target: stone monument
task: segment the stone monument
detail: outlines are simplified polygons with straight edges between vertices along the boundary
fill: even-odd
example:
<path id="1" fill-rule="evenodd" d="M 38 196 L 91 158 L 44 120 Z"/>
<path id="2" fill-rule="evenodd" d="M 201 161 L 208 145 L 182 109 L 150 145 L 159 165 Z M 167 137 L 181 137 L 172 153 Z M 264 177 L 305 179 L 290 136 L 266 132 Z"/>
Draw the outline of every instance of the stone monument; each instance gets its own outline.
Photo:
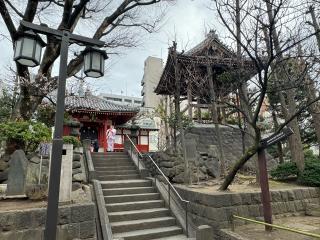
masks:
<path id="1" fill-rule="evenodd" d="M 61 167 L 60 186 L 59 202 L 64 203 L 69 203 L 71 202 L 72 182 L 72 175 L 73 155 L 73 145 L 71 144 L 64 144 L 63 147 L 63 151 Z"/>
<path id="2" fill-rule="evenodd" d="M 10 156 L 8 177 L 7 190 L 6 195 L 9 196 L 21 195 L 25 195 L 26 175 L 27 169 L 27 165 L 28 161 L 23 150 L 15 150 Z"/>

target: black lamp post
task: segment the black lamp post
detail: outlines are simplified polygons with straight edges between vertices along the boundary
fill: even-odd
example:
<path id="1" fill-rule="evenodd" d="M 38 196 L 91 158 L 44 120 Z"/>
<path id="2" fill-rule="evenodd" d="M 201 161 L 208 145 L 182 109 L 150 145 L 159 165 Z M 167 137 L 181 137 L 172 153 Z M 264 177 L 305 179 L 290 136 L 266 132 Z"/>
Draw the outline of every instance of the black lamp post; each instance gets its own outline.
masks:
<path id="1" fill-rule="evenodd" d="M 67 68 L 68 50 L 69 44 L 74 43 L 91 47 L 102 47 L 105 43 L 99 40 L 88 38 L 73 34 L 66 30 L 61 31 L 59 30 L 51 29 L 45 26 L 33 24 L 25 21 L 21 21 L 21 24 L 27 31 L 18 36 L 15 45 L 14 60 L 21 64 L 32 67 L 39 65 L 41 57 L 41 49 L 44 45 L 43 41 L 36 33 L 43 34 L 49 36 L 53 36 L 61 40 L 59 77 L 56 108 L 54 137 L 52 143 L 51 161 L 49 185 L 48 201 L 46 223 L 44 236 L 45 240 L 56 240 L 56 231 L 58 211 L 58 207 L 60 183 L 61 163 L 63 142 L 62 138 L 63 132 L 64 104 L 67 73 Z M 101 54 L 106 60 L 106 53 L 101 50 L 93 49 L 91 53 L 91 58 L 85 57 L 85 65 L 88 66 L 87 71 L 87 75 L 97 77 L 103 76 L 104 63 L 102 61 Z M 93 72 L 99 72 L 95 75 L 90 73 Z M 87 60 L 91 60 L 91 64 L 88 64 Z"/>

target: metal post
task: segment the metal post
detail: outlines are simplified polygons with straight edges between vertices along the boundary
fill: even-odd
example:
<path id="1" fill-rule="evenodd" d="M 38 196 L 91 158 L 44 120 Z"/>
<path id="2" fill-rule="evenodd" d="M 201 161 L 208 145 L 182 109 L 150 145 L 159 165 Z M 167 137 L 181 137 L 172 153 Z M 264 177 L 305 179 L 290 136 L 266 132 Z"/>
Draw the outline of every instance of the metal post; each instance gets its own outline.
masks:
<path id="1" fill-rule="evenodd" d="M 188 228 L 188 202 L 186 202 L 186 233 L 187 237 L 189 237 Z"/>
<path id="2" fill-rule="evenodd" d="M 265 150 L 264 149 L 260 149 L 259 151 L 258 149 L 258 157 L 259 175 L 261 191 L 261 196 L 263 208 L 264 220 L 267 223 L 272 224 L 272 213 L 270 195 L 269 189 L 268 176 L 266 162 Z M 271 231 L 273 227 L 265 225 L 265 230 L 267 231 Z"/>
<path id="3" fill-rule="evenodd" d="M 169 210 L 170 208 L 170 197 L 171 199 L 170 192 L 170 185 L 168 181 L 168 200 Z"/>
<path id="4" fill-rule="evenodd" d="M 58 205 L 59 195 L 60 181 L 61 165 L 62 155 L 63 141 L 62 137 L 63 133 L 64 106 L 67 71 L 68 48 L 69 44 L 69 32 L 64 30 L 61 41 L 60 60 L 59 79 L 58 86 L 57 99 L 55 119 L 55 125 L 51 156 L 51 160 L 50 175 L 49 186 L 48 201 L 46 222 L 44 236 L 44 240 L 56 240 L 56 230 L 58 214 Z"/>

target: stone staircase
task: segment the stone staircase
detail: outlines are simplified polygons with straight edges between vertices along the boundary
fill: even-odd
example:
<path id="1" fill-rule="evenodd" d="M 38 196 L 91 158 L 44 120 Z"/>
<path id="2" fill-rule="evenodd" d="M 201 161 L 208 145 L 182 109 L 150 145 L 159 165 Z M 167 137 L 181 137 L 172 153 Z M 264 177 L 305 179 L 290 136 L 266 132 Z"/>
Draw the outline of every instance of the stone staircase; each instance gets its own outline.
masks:
<path id="1" fill-rule="evenodd" d="M 97 177 L 101 184 L 111 227 L 114 239 L 122 238 L 125 240 L 147 240 L 151 239 L 164 240 L 184 240 L 188 239 L 183 233 L 183 229 L 178 225 L 176 220 L 169 209 L 165 207 L 165 202 L 161 198 L 155 187 L 152 186 L 151 180 L 141 178 L 134 164 L 127 154 L 122 152 L 116 153 L 92 153 L 93 162 Z"/>

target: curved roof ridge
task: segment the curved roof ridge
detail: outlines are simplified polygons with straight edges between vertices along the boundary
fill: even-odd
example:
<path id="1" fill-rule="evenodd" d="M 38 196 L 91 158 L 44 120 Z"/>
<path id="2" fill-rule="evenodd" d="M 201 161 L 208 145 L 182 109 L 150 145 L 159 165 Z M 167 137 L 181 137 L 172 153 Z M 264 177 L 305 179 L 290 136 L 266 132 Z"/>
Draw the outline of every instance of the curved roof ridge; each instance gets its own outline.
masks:
<path id="1" fill-rule="evenodd" d="M 203 55 L 202 51 L 210 46 L 217 45 L 227 54 L 234 56 L 235 56 L 235 53 L 226 45 L 219 39 L 218 35 L 214 29 L 211 29 L 204 40 L 199 43 L 194 47 L 184 53 L 184 55 Z"/>
<path id="2" fill-rule="evenodd" d="M 69 110 L 74 110 L 78 109 L 79 110 L 90 110 L 108 112 L 116 111 L 119 112 L 139 112 L 138 108 L 134 107 L 120 105 L 100 98 L 96 96 L 91 95 L 82 97 L 73 95 L 74 96 L 67 96 L 65 100 L 65 108 Z"/>

